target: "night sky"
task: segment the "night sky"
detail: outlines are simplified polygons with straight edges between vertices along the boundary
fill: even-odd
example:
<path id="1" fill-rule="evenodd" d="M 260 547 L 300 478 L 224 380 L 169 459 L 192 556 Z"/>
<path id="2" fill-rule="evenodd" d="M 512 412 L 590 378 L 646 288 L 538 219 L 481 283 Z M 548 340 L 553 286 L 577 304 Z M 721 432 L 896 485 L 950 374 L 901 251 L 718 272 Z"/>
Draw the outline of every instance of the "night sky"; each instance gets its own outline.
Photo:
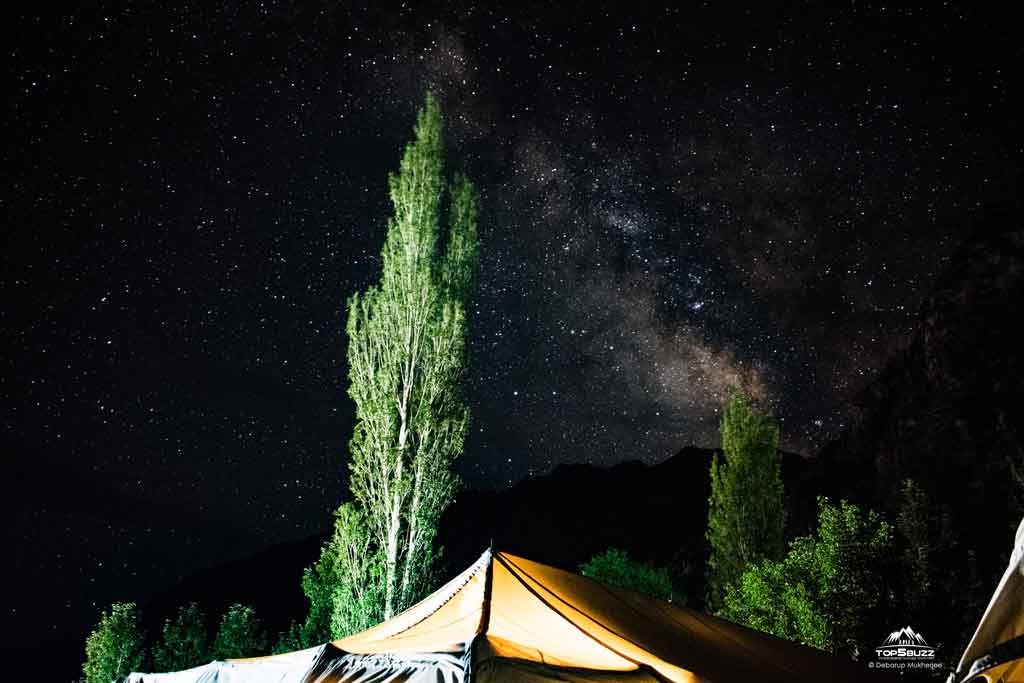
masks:
<path id="1" fill-rule="evenodd" d="M 43 16 L 38 2 L 7 18 L 4 168 L 0 390 L 7 531 L 21 588 L 4 607 L 15 645 L 78 632 L 113 600 L 140 599 L 197 569 L 324 530 L 341 499 L 353 409 L 345 393 L 345 300 L 377 279 L 388 207 L 386 173 L 396 167 L 427 88 L 439 95 L 446 119 L 447 168 L 465 170 L 481 189 L 481 272 L 470 316 L 472 431 L 458 470 L 470 487 L 501 487 L 566 462 L 660 461 L 688 445 L 717 446 L 717 413 L 727 386 L 742 383 L 780 418 L 784 448 L 810 455 L 843 429 L 857 393 L 908 339 L 919 303 L 956 247 L 997 207 L 1015 205 L 1021 148 L 1013 102 L 1022 56 L 1015 22 L 965 5 L 759 3 L 756 11 L 714 2 L 651 10 L 586 2 L 496 10 L 465 4 L 434 12 L 411 5 L 267 2 L 96 6 Z"/>

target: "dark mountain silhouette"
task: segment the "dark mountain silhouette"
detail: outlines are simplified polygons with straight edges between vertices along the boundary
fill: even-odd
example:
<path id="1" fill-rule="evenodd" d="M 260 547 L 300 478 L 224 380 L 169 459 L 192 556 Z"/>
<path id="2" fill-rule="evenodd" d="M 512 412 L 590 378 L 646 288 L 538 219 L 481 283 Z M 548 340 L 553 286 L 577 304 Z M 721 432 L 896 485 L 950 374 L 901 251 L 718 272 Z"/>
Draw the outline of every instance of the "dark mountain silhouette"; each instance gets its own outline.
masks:
<path id="1" fill-rule="evenodd" d="M 816 459 L 813 476 L 829 494 L 869 503 L 895 515 L 900 481 L 912 477 L 934 501 L 946 507 L 961 552 L 974 551 L 984 576 L 998 576 L 1009 552 L 1010 540 L 1020 519 L 1024 477 L 1024 356 L 1017 327 L 1024 312 L 1024 231 L 1018 230 L 982 234 L 962 246 L 922 305 L 917 329 L 905 351 L 885 368 L 858 400 L 858 416 L 841 438 L 826 447 Z"/>
<path id="2" fill-rule="evenodd" d="M 465 491 L 443 517 L 439 540 L 443 547 L 441 578 L 448 578 L 469 565 L 489 545 L 570 570 L 611 546 L 627 550 L 633 557 L 671 568 L 680 580 L 680 591 L 691 603 L 698 602 L 707 550 L 703 535 L 706 523 L 710 460 L 714 451 L 691 447 L 658 464 L 649 466 L 635 460 L 607 468 L 588 465 L 561 465 L 547 475 L 528 478 L 503 491 Z M 302 570 L 315 561 L 326 535 L 275 546 L 253 557 L 199 572 L 143 606 L 148 626 L 155 631 L 178 606 L 194 600 L 204 607 L 211 626 L 231 602 L 251 604 L 274 633 L 305 613 L 306 605 L 300 586 Z M 783 453 L 783 474 L 788 490 L 799 490 L 808 467 L 802 457 Z"/>
<path id="3" fill-rule="evenodd" d="M 825 495 L 853 500 L 882 511 L 891 522 L 899 521 L 901 481 L 912 478 L 928 496 L 934 521 L 924 544 L 930 581 L 923 600 L 910 601 L 916 579 L 905 574 L 891 576 L 892 584 L 905 586 L 891 593 L 895 612 L 925 631 L 944 658 L 951 660 L 968 641 L 1007 562 L 1015 529 L 1024 510 L 1024 358 L 1017 329 L 1024 304 L 1024 229 L 983 232 L 963 245 L 951 261 L 920 309 L 918 325 L 905 350 L 889 364 L 859 398 L 857 418 L 840 438 L 826 447 L 813 462 L 808 475 Z M 909 550 L 897 545 L 896 553 Z"/>
<path id="4" fill-rule="evenodd" d="M 710 485 L 709 474 L 712 450 L 689 447 L 661 463 L 649 466 L 635 460 L 607 468 L 584 465 L 561 465 L 548 475 L 526 479 L 506 491 L 466 493 L 446 512 L 440 535 L 452 570 L 468 565 L 493 539 L 495 547 L 571 570 L 611 546 L 627 550 L 634 558 L 669 567 L 685 578 L 691 603 L 702 598 L 697 594 L 708 552 L 704 538 Z M 804 490 L 807 465 L 802 457 L 784 452 L 782 469 L 787 488 L 795 492 Z"/>
<path id="5" fill-rule="evenodd" d="M 206 614 L 208 627 L 212 634 L 229 604 L 240 603 L 252 606 L 261 622 L 275 635 L 286 627 L 291 620 L 304 617 L 306 606 L 301 587 L 303 569 L 317 560 L 325 536 L 315 536 L 303 540 L 275 545 L 253 556 L 204 570 L 192 575 L 169 590 L 158 594 L 141 606 L 145 625 L 150 633 L 160 633 L 164 620 L 174 615 L 179 607 L 193 601 L 198 603 Z"/>
<path id="6" fill-rule="evenodd" d="M 632 461 L 607 468 L 588 465 L 561 465 L 547 475 L 528 478 L 503 491 L 465 491 L 443 517 L 439 539 L 444 549 L 440 578 L 449 578 L 469 565 L 489 545 L 570 570 L 611 546 L 627 550 L 633 557 L 671 568 L 678 579 L 681 598 L 700 604 L 707 550 L 704 538 L 712 450 L 691 447 L 654 466 Z M 205 609 L 211 627 L 231 602 L 250 604 L 273 633 L 284 629 L 290 620 L 305 615 L 306 603 L 300 587 L 302 570 L 315 561 L 326 535 L 275 546 L 253 557 L 199 572 L 143 606 L 147 623 L 153 632 L 181 605 L 194 600 Z M 802 491 L 808 467 L 802 457 L 784 452 L 782 468 L 788 491 Z"/>

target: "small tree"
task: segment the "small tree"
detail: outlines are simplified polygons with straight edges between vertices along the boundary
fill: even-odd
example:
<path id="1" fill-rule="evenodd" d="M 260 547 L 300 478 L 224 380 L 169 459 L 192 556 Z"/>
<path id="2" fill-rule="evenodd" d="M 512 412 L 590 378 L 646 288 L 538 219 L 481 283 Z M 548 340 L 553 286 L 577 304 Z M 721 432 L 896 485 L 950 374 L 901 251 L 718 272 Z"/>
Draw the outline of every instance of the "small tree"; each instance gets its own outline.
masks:
<path id="1" fill-rule="evenodd" d="M 335 579 L 331 596 L 332 604 L 330 623 L 332 638 L 342 638 L 370 627 L 381 620 L 382 595 L 381 590 L 383 583 L 379 557 L 373 553 L 372 537 L 362 513 L 354 504 L 344 504 L 337 510 L 333 540 L 334 574 Z"/>
<path id="2" fill-rule="evenodd" d="M 308 647 L 331 639 L 331 617 L 333 609 L 333 592 L 336 581 L 336 566 L 337 560 L 336 545 L 332 537 L 322 547 L 320 556 L 314 564 L 303 571 L 302 588 L 309 602 L 309 610 L 305 620 L 301 625 L 297 624 L 289 630 L 292 643 L 298 642 L 303 647 Z"/>
<path id="3" fill-rule="evenodd" d="M 157 671 L 178 671 L 203 664 L 209 659 L 207 630 L 205 616 L 196 603 L 193 602 L 180 608 L 175 618 L 165 620 L 162 641 L 156 648 L 154 654 L 154 664 Z"/>
<path id="4" fill-rule="evenodd" d="M 104 611 L 98 624 L 88 637 L 86 643 L 86 660 L 83 665 L 83 683 L 110 683 L 120 680 L 133 670 L 140 669 L 144 659 L 143 640 L 138 611 L 135 603 L 114 603 L 109 612 Z"/>
<path id="5" fill-rule="evenodd" d="M 631 559 L 624 550 L 611 548 L 595 556 L 580 566 L 580 573 L 603 583 L 645 594 L 652 597 L 668 601 L 672 600 L 673 588 L 670 574 L 667 569 Z"/>
<path id="6" fill-rule="evenodd" d="M 271 650 L 271 654 L 281 654 L 311 647 L 312 643 L 307 642 L 303 632 L 303 624 L 293 620 L 286 630 L 280 633 L 277 640 Z"/>
<path id="7" fill-rule="evenodd" d="M 707 536 L 711 551 L 708 566 L 709 601 L 714 608 L 720 606 L 726 589 L 738 580 L 747 566 L 763 559 L 778 559 L 784 551 L 784 536 L 785 510 L 778 449 L 779 431 L 772 417 L 756 413 L 741 391 L 734 391 L 727 402 L 721 422 L 722 459 L 715 455 L 711 467 L 711 488 Z"/>
<path id="8" fill-rule="evenodd" d="M 267 637 L 260 623 L 251 607 L 233 603 L 228 609 L 220 623 L 213 647 L 213 655 L 215 659 L 220 660 L 258 656 L 265 653 Z"/>
<path id="9" fill-rule="evenodd" d="M 738 582 L 728 587 L 720 616 L 778 636 L 834 652 L 845 650 L 856 656 L 858 644 L 864 644 L 870 635 L 865 628 L 874 609 L 879 605 L 884 586 L 882 564 L 890 551 L 892 538 L 890 526 L 872 511 L 864 513 L 855 505 L 843 501 L 839 507 L 831 506 L 825 498 L 819 498 L 819 524 L 816 536 L 801 536 L 791 543 L 789 552 L 782 561 L 764 560 L 747 568 Z"/>
<path id="10" fill-rule="evenodd" d="M 292 624 L 280 637 L 274 651 L 287 651 L 315 645 L 328 640 L 338 639 L 372 626 L 381 619 L 381 577 L 379 554 L 375 552 L 372 538 L 359 508 L 351 502 L 342 505 L 336 510 L 333 533 L 322 548 L 320 558 L 304 572 L 302 586 L 310 604 L 305 622 Z"/>

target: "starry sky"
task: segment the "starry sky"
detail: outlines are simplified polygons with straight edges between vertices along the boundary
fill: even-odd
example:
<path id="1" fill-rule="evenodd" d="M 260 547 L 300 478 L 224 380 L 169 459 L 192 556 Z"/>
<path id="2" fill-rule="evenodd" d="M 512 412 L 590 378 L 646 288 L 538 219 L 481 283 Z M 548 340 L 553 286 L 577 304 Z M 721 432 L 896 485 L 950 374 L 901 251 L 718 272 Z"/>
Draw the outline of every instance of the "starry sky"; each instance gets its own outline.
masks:
<path id="1" fill-rule="evenodd" d="M 922 297 L 957 247 L 994 207 L 1017 206 L 1020 146 L 1011 94 L 1022 58 L 1012 21 L 964 3 L 757 3 L 757 10 L 725 3 L 497 5 L 454 2 L 441 11 L 407 3 L 93 3 L 65 12 L 26 5 L 7 18 L 4 169 L 0 386 L 7 514 L 16 571 L 30 587 L 3 609 L 27 634 L 74 635 L 113 599 L 137 599 L 199 568 L 322 531 L 345 492 L 345 449 L 354 415 L 345 393 L 345 299 L 376 280 L 387 212 L 386 173 L 395 168 L 426 90 L 437 93 L 446 115 L 447 168 L 467 171 L 481 192 L 481 272 L 470 315 L 472 432 L 458 469 L 470 487 L 498 488 L 569 462 L 660 461 L 688 445 L 717 445 L 717 413 L 727 388 L 741 383 L 780 419 L 784 448 L 810 455 L 843 430 L 858 392 L 906 342 Z"/>

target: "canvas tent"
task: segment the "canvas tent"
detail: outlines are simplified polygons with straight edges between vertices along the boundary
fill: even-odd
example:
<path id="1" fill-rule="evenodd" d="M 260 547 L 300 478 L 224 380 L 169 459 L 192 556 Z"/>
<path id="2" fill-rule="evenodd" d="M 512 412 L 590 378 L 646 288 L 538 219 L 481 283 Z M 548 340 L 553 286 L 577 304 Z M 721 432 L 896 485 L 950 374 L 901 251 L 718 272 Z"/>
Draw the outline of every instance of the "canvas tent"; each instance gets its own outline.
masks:
<path id="1" fill-rule="evenodd" d="M 961 658 L 955 673 L 950 676 L 950 681 L 1001 683 L 1024 683 L 1024 519 L 1017 530 L 1009 563 L 985 611 L 973 636 Z"/>
<path id="2" fill-rule="evenodd" d="M 569 683 L 640 683 L 842 681 L 862 680 L 866 672 L 845 659 L 621 589 L 510 554 L 488 551 L 472 566 L 423 601 L 390 620 L 358 634 L 314 648 L 272 657 L 219 662 L 171 674 L 130 674 L 128 683 L 470 683 L 542 683 L 559 680 Z"/>

